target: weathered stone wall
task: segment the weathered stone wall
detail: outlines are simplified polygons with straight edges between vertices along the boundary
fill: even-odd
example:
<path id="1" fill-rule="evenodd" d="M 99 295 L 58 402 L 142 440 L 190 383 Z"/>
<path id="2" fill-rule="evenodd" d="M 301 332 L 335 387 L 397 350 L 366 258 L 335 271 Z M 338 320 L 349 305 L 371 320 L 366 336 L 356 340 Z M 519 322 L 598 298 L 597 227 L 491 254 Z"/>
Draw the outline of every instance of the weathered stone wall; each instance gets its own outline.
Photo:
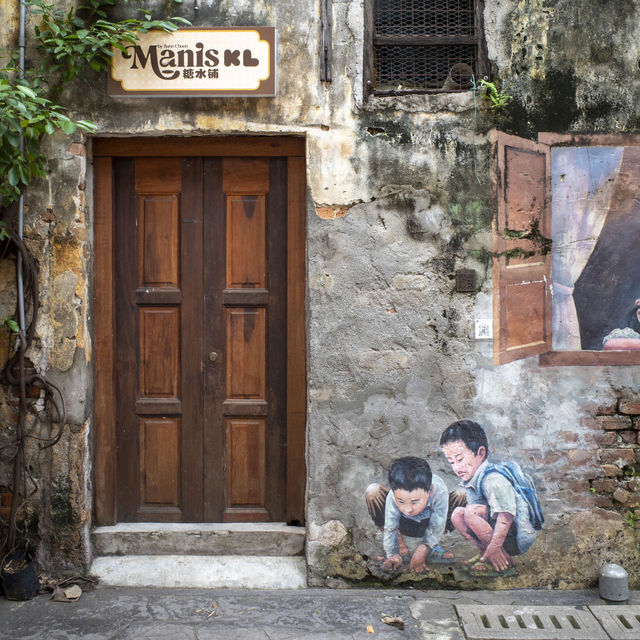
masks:
<path id="1" fill-rule="evenodd" d="M 491 318 L 491 267 L 481 256 L 491 249 L 492 202 L 487 131 L 493 127 L 534 139 L 538 131 L 629 132 L 638 129 L 638 51 L 628 43 L 640 42 L 639 0 L 486 1 L 485 22 L 492 76 L 514 99 L 499 113 L 468 93 L 362 99 L 363 6 L 361 1 L 333 0 L 333 83 L 320 83 L 319 2 L 200 0 L 198 13 L 189 0 L 177 9 L 197 26 L 272 24 L 279 30 L 279 96 L 255 99 L 109 99 L 103 75 L 67 90 L 64 98 L 77 116 L 95 120 L 101 135 L 211 135 L 287 133 L 306 137 L 308 176 L 308 558 L 311 584 L 341 585 L 372 580 L 460 586 L 585 586 L 593 584 L 602 561 L 618 561 L 628 569 L 636 586 L 640 580 L 636 530 L 629 525 L 638 491 L 623 476 L 631 461 L 608 460 L 607 447 L 628 451 L 637 446 L 622 434 L 636 432 L 637 423 L 619 431 L 603 424 L 601 407 L 621 407 L 640 401 L 639 367 L 539 367 L 536 357 L 495 368 L 490 342 L 473 340 L 473 320 Z M 487 580 L 471 575 L 458 563 L 420 575 L 382 572 L 376 559 L 382 544 L 365 507 L 364 491 L 369 482 L 385 482 L 390 461 L 404 455 L 423 455 L 451 489 L 458 483 L 437 445 L 442 431 L 452 420 L 472 418 L 485 426 L 493 453 L 519 461 L 535 480 L 547 521 L 533 548 L 517 562 L 518 576 Z M 32 362 L 65 389 L 69 408 L 69 428 L 63 440 L 42 463 L 42 529 L 48 555 L 59 563 L 80 564 L 89 553 L 85 538 L 91 510 L 91 315 L 90 288 L 92 241 L 90 148 L 61 136 L 51 140 L 48 177 L 28 193 L 27 242 L 41 260 L 42 316 Z M 474 268 L 478 285 L 475 293 L 455 292 L 455 270 Z M 462 560 L 470 551 L 458 534 L 448 534 L 442 542 Z M 135 12 L 136 2 L 119 7 L 122 16 Z M 1 28 L 15 34 L 15 16 Z M 625 503 L 614 498 L 621 489 L 630 495 Z M 12 3 L 1 1 L 0 12 L 11 13 Z M 144 3 L 163 11 L 166 2 Z"/>

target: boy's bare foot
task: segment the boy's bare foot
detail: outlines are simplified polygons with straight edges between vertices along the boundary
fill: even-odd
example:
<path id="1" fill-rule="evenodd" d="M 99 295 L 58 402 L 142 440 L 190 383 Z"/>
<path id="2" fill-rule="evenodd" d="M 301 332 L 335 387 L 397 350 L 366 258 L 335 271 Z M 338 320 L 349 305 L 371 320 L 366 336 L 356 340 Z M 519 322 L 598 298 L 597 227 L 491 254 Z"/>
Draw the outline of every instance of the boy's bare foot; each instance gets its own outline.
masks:
<path id="1" fill-rule="evenodd" d="M 403 562 L 402 557 L 396 554 L 393 554 L 386 559 L 382 564 L 382 569 L 396 569 L 402 566 Z"/>
<path id="2" fill-rule="evenodd" d="M 412 556 L 410 562 L 409 567 L 411 571 L 419 572 L 423 572 L 427 570 L 426 561 L 429 550 L 426 545 L 422 544 L 417 547 Z"/>
<path id="3" fill-rule="evenodd" d="M 492 571 L 492 567 L 486 562 L 485 562 L 479 560 L 473 564 L 469 564 L 469 571 L 480 574 L 485 573 Z"/>
<path id="4" fill-rule="evenodd" d="M 453 553 L 444 549 L 439 545 L 435 545 L 431 550 L 427 557 L 427 561 L 431 563 L 439 563 L 448 562 L 452 561 L 455 557 Z"/>

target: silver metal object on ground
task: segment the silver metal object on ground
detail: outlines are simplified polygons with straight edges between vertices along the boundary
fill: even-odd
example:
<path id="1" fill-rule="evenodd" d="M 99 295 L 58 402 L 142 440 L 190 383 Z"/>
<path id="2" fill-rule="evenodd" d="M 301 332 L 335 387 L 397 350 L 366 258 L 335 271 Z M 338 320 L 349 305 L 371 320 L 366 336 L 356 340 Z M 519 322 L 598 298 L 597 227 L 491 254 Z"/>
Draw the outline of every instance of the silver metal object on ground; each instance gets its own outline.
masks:
<path id="1" fill-rule="evenodd" d="M 600 597 L 606 600 L 618 602 L 622 602 L 628 600 L 629 596 L 628 579 L 628 575 L 625 569 L 617 564 L 607 563 L 602 566 L 599 576 L 599 587 Z"/>

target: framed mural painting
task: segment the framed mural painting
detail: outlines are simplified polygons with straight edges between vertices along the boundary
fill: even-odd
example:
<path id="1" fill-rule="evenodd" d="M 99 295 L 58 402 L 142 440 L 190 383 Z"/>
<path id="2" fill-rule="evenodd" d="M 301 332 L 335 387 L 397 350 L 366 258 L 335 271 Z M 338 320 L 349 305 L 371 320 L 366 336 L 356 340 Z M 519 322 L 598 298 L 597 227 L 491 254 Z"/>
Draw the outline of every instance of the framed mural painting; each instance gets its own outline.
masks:
<path id="1" fill-rule="evenodd" d="M 636 275 L 640 266 L 640 253 L 637 249 L 640 238 L 640 136 L 539 134 L 537 142 L 494 131 L 494 163 L 492 171 L 496 209 L 493 233 L 494 324 L 494 364 L 498 365 L 538 354 L 540 366 L 565 365 L 640 365 L 640 281 Z"/>

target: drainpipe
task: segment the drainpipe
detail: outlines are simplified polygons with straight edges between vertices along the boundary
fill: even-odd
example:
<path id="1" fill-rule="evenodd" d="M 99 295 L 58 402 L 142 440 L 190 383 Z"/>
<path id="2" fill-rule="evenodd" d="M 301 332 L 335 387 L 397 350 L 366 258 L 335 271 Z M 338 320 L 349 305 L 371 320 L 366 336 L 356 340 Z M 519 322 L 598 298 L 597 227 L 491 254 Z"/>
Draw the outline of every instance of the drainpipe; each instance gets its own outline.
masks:
<path id="1" fill-rule="evenodd" d="M 21 252 L 18 252 L 17 261 L 17 288 L 19 324 L 21 332 L 21 340 L 25 340 L 26 323 L 25 319 L 24 290 L 22 262 L 22 257 Z M 21 0 L 20 1 L 19 53 L 19 75 L 20 79 L 24 79 L 26 39 L 26 4 Z M 19 202 L 18 235 L 22 241 L 24 234 L 24 196 L 21 192 Z M 21 134 L 20 141 L 20 152 L 24 155 L 25 145 L 24 135 Z"/>
<path id="2" fill-rule="evenodd" d="M 19 364 L 20 408 L 16 428 L 16 435 L 17 447 L 14 459 L 14 476 L 13 499 L 9 519 L 9 531 L 8 544 L 11 551 L 15 551 L 16 537 L 16 528 L 15 524 L 18 504 L 24 498 L 26 486 L 25 479 L 25 466 L 23 436 L 24 435 L 25 395 L 24 355 L 26 343 L 26 328 L 24 300 L 23 264 L 21 251 L 18 251 L 16 269 L 18 316 L 20 332 L 19 337 Z M 26 37 L 26 7 L 23 0 L 20 0 L 19 60 L 19 78 L 24 79 Z M 22 241 L 24 226 L 24 199 L 22 193 L 19 199 L 18 235 Z M 24 135 L 20 135 L 20 153 L 24 155 L 25 145 Z"/>

